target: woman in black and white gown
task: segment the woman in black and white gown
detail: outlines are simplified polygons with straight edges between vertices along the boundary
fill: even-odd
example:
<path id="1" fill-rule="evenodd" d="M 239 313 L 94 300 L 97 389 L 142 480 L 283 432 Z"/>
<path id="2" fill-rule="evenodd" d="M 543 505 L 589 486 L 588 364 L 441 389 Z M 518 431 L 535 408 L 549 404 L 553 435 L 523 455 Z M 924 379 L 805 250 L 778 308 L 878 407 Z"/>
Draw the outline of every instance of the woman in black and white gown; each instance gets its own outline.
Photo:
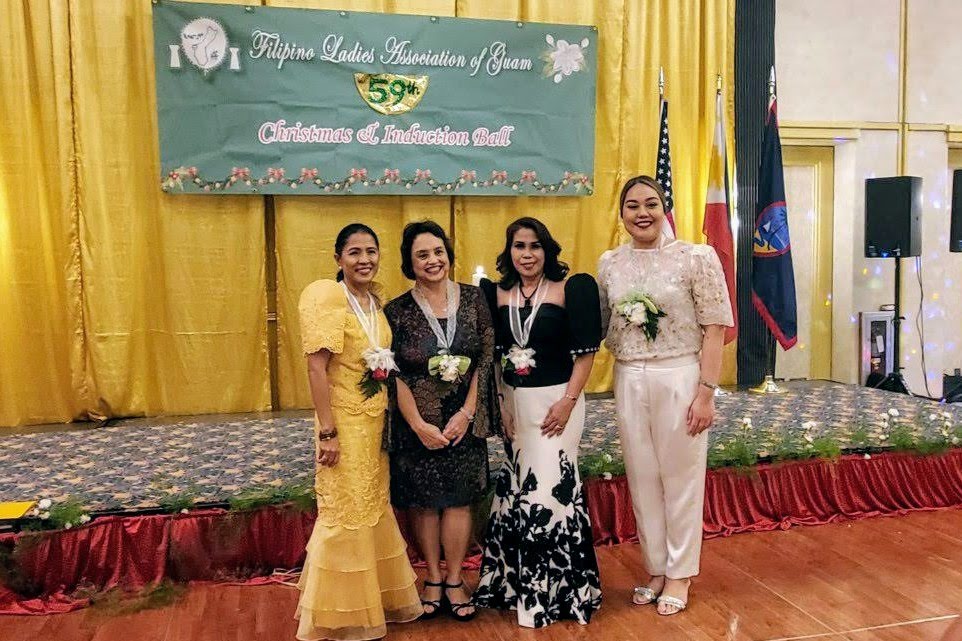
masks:
<path id="1" fill-rule="evenodd" d="M 577 467 L 577 456 L 585 418 L 584 387 L 601 340 L 601 317 L 598 288 L 592 277 L 582 273 L 567 278 L 568 267 L 558 259 L 561 249 L 541 221 L 524 217 L 507 227 L 505 251 L 497 258 L 502 280 L 496 285 L 488 281 L 481 282 L 494 316 L 497 350 L 502 357 L 502 412 L 507 460 L 497 478 L 491 516 L 487 529 L 480 582 L 473 599 L 482 607 L 517 610 L 519 625 L 538 628 L 565 618 L 587 623 L 602 601 L 590 526 Z"/>

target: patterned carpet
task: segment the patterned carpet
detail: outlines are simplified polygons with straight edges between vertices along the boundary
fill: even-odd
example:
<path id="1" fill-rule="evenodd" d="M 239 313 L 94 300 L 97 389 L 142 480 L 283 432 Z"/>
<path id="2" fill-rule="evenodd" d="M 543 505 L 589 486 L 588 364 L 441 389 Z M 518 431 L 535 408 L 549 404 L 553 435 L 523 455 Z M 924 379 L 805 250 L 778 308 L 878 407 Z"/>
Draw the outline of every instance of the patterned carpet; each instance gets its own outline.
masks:
<path id="1" fill-rule="evenodd" d="M 201 501 L 223 501 L 242 490 L 261 485 L 280 485 L 297 481 L 308 481 L 312 476 L 311 418 L 309 412 L 285 412 L 282 416 L 232 415 L 227 419 L 206 417 L 122 421 L 106 427 L 78 429 L 67 425 L 63 429 L 0 435 L 0 501 L 79 498 L 92 510 L 143 509 L 154 507 L 168 494 L 189 491 Z M 898 420 L 917 425 L 920 431 L 936 430 L 950 422 L 955 426 L 962 424 L 962 408 L 855 386 L 821 382 L 787 383 L 788 393 L 778 396 L 759 396 L 740 391 L 717 398 L 719 418 L 709 437 L 714 449 L 744 427 L 743 418 L 751 418 L 752 430 L 760 432 L 811 431 L 815 425 L 844 441 L 844 435 L 854 424 L 867 425 L 878 440 L 873 445 L 885 446 L 883 428 L 892 409 L 898 412 Z M 581 448 L 582 454 L 607 452 L 620 456 L 613 399 L 590 400 L 587 425 Z M 492 439 L 490 449 L 493 470 L 504 456 L 501 445 Z"/>

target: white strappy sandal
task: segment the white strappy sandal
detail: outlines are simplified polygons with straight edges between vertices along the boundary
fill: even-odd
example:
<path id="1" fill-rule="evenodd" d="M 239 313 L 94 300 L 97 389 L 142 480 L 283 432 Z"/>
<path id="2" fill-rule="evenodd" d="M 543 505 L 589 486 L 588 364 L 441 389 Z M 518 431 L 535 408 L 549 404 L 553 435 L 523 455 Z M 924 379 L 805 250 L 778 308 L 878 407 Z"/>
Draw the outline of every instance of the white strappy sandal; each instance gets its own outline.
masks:
<path id="1" fill-rule="evenodd" d="M 657 601 L 660 593 L 656 592 L 651 588 L 647 586 L 634 587 L 632 598 L 632 603 L 635 605 L 647 605 Z"/>
<path id="2" fill-rule="evenodd" d="M 662 595 L 657 598 L 657 604 L 660 605 L 664 604 L 674 609 L 668 612 L 663 613 L 659 610 L 658 614 L 662 616 L 669 616 L 677 614 L 686 609 L 687 605 L 687 602 L 672 596 Z"/>

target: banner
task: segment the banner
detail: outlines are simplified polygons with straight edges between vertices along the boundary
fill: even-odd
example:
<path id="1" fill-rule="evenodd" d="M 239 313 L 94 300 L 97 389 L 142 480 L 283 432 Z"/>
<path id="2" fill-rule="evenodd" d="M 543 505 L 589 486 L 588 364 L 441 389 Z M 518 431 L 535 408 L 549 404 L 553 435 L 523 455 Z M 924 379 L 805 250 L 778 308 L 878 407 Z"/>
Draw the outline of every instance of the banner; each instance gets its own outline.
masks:
<path id="1" fill-rule="evenodd" d="M 170 193 L 351 194 L 584 195 L 592 194 L 597 28 L 585 26 L 160 1 L 153 10 L 162 189 Z"/>

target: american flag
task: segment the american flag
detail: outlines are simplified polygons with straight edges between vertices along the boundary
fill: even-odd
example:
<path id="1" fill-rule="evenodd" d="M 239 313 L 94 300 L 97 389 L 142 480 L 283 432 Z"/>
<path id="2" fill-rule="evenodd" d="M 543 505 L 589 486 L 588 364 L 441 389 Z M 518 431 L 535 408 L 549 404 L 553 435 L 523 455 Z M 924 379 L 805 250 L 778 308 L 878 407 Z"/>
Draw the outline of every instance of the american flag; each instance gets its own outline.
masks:
<path id="1" fill-rule="evenodd" d="M 675 223 L 673 213 L 672 179 L 668 119 L 668 101 L 662 98 L 660 110 L 659 143 L 658 142 L 657 166 L 655 179 L 665 192 L 666 200 L 666 215 L 670 228 L 663 228 L 664 233 L 672 238 L 676 237 Z"/>

